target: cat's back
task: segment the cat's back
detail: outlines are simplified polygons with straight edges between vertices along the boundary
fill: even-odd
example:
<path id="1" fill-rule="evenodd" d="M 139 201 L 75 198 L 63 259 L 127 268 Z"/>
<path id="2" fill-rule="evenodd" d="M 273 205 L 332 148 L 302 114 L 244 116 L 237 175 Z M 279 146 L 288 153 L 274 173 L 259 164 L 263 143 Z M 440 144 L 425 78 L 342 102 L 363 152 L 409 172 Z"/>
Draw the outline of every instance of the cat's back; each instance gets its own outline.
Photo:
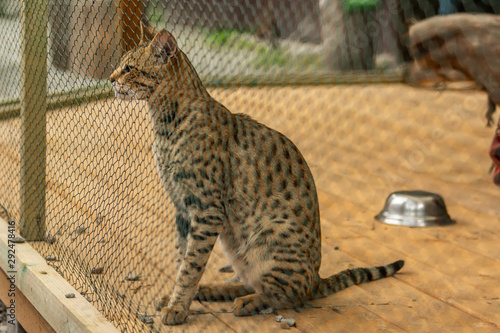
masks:
<path id="1" fill-rule="evenodd" d="M 317 227 L 319 232 L 319 211 L 316 190 L 312 174 L 304 158 L 294 143 L 281 133 L 258 122 L 247 115 L 231 113 L 224 130 L 228 135 L 227 168 L 231 177 L 231 187 L 230 191 L 238 205 L 238 209 L 244 208 L 240 213 L 240 218 L 247 218 L 251 216 L 259 221 L 261 217 L 279 224 L 284 221 L 292 221 L 298 231 L 305 227 Z"/>
<path id="2" fill-rule="evenodd" d="M 190 164 L 196 168 L 207 168 L 206 172 L 220 184 L 221 192 L 226 193 L 228 203 L 236 203 L 243 215 L 257 217 L 264 215 L 275 220 L 287 219 L 291 217 L 303 225 L 319 224 L 318 204 L 316 190 L 312 174 L 304 158 L 294 143 L 281 133 L 260 123 L 247 115 L 231 112 L 215 99 L 209 98 L 190 103 L 182 107 L 191 113 L 188 128 L 181 129 L 187 133 L 184 142 L 193 148 L 185 151 L 195 163 Z"/>
<path id="3" fill-rule="evenodd" d="M 319 208 L 316 190 L 312 174 L 304 158 L 297 147 L 283 134 L 258 122 L 247 115 L 230 113 L 227 122 L 222 125 L 228 139 L 225 168 L 226 186 L 222 191 L 226 194 L 225 204 L 228 221 L 232 226 L 231 230 L 238 230 L 233 234 L 221 235 L 230 253 L 252 253 L 255 258 L 273 258 L 287 256 L 298 256 L 298 260 L 305 260 L 308 264 L 307 271 L 317 271 L 321 262 L 320 243 L 321 236 L 319 216 Z"/>

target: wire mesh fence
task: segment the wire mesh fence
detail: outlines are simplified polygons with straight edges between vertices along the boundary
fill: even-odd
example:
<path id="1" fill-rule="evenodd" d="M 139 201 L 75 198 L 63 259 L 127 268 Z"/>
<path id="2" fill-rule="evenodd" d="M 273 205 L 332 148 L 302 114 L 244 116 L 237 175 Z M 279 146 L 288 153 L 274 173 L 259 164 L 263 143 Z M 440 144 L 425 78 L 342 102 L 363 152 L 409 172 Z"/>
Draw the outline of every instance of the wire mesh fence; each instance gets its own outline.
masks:
<path id="1" fill-rule="evenodd" d="M 141 92 L 147 95 L 157 76 L 146 71 L 148 62 L 136 54 L 147 51 L 141 37 L 141 21 L 171 32 L 214 99 L 219 101 L 234 113 L 244 113 L 286 135 L 300 149 L 311 170 L 318 190 L 320 204 L 328 207 L 333 197 L 348 208 L 324 212 L 327 220 L 348 220 L 347 216 L 370 212 L 383 204 L 380 198 L 396 189 L 435 188 L 466 207 L 466 189 L 475 195 L 475 210 L 498 219 L 498 189 L 493 186 L 487 171 L 491 163 L 488 151 L 492 130 L 485 127 L 484 113 L 489 95 L 494 106 L 496 81 L 490 77 L 493 89 L 471 73 L 451 66 L 425 67 L 429 62 L 413 62 L 409 26 L 436 15 L 463 12 L 499 13 L 500 6 L 492 1 L 420 1 L 290 0 L 218 1 L 106 0 L 84 1 L 52 0 L 22 1 L 10 0 L 0 2 L 0 201 L 20 232 L 47 261 L 122 332 L 165 330 L 154 303 L 174 289 L 179 241 L 176 237 L 182 226 L 177 200 L 165 175 L 177 168 L 161 160 L 162 148 L 155 136 L 175 119 L 157 117 L 149 101 L 116 99 L 109 78 L 114 71 L 117 81 L 135 74 L 140 82 L 134 93 L 116 90 L 129 99 L 137 99 Z M 201 282 L 235 278 L 234 274 L 218 271 L 227 262 L 218 243 Z M 254 184 L 241 183 L 225 202 L 249 200 L 244 188 L 270 185 L 263 180 Z M 441 88 L 445 79 L 455 91 L 418 90 L 400 83 L 405 79 L 417 84 Z M 178 82 L 182 72 L 162 77 L 180 90 L 189 90 Z M 204 165 L 192 156 L 188 166 L 203 174 Z M 174 48 L 171 44 L 155 58 L 167 59 Z M 180 106 L 162 96 L 160 104 L 175 108 Z M 462 209 L 460 215 L 476 221 L 487 217 L 472 217 Z M 477 54 L 491 71 L 486 55 Z M 203 317 L 207 308 L 192 310 Z M 189 181 L 195 175 L 175 174 Z M 423 251 L 422 255 L 428 259 L 434 254 Z M 233 177 L 248 178 L 244 172 Z M 264 143 L 255 141 L 253 150 Z M 271 189 L 279 191 L 278 181 Z M 200 193 L 210 188 L 199 186 Z M 273 153 L 278 161 L 282 153 Z M 274 171 L 277 179 L 282 169 Z"/>

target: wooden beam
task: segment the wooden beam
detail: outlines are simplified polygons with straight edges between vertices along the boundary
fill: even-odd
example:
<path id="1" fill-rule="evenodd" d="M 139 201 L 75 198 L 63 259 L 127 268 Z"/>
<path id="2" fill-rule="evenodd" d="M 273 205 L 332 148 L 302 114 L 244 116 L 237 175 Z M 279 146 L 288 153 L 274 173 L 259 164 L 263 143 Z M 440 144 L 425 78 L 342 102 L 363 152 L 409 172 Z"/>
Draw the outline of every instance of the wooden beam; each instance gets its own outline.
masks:
<path id="1" fill-rule="evenodd" d="M 47 0 L 24 0 L 22 10 L 22 39 L 21 78 L 20 113 L 21 119 L 21 216 L 19 229 L 21 234 L 28 240 L 43 240 L 45 233 L 45 191 L 46 137 L 46 113 L 47 77 Z"/>
<path id="2" fill-rule="evenodd" d="M 14 234 L 6 221 L 0 218 L 0 267 L 12 280 L 16 286 L 15 297 L 11 298 L 15 300 L 15 310 L 23 312 L 24 303 L 18 296 L 19 290 L 25 297 L 55 331 L 60 332 L 119 332 L 116 328 L 82 296 L 33 249 L 29 243 L 12 243 L 8 241 Z M 73 293 L 75 297 L 70 299 L 64 296 L 69 293 Z M 15 257 L 8 257 L 15 252 Z M 4 300 L 8 305 L 11 300 Z M 26 325 L 21 319 L 20 324 Z"/>
<path id="3" fill-rule="evenodd" d="M 31 332 L 48 333 L 55 332 L 54 330 L 27 299 L 23 293 L 19 290 L 15 290 L 15 318 L 27 332 Z M 9 307 L 13 298 L 9 297 L 10 282 L 8 279 L 8 275 L 2 270 L 0 270 L 0 298 L 5 305 Z M 9 309 L 8 307 L 7 318 L 7 325 L 9 328 L 16 325 L 15 323 L 9 315 Z"/>
<path id="4" fill-rule="evenodd" d="M 144 12 L 144 3 L 140 0 L 121 0 L 119 2 L 120 24 L 122 36 L 121 43 L 122 41 L 122 47 L 124 51 L 127 51 L 134 48 L 139 43 L 140 39 L 140 21 L 143 16 Z"/>

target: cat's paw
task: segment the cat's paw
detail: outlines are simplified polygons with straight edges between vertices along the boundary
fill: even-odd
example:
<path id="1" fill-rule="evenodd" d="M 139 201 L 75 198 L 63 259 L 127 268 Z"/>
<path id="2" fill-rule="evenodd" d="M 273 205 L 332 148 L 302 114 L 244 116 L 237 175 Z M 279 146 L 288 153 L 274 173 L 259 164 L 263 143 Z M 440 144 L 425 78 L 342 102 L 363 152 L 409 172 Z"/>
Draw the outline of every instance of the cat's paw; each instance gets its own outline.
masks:
<path id="1" fill-rule="evenodd" d="M 274 309 L 271 307 L 272 301 L 267 297 L 262 295 L 256 294 L 253 294 L 245 296 L 236 298 L 233 305 L 232 309 L 234 316 L 249 316 L 257 314 L 273 313 Z"/>
<path id="2" fill-rule="evenodd" d="M 235 316 L 250 316 L 257 313 L 255 310 L 256 310 L 251 301 L 249 302 L 245 301 L 243 297 L 240 297 L 235 299 L 233 304 L 232 311 Z"/>
<path id="3" fill-rule="evenodd" d="M 181 305 L 176 305 L 172 306 L 169 306 L 162 309 L 162 313 L 161 320 L 164 325 L 178 325 L 183 324 L 188 314 L 188 311 L 184 309 Z"/>
<path id="4" fill-rule="evenodd" d="M 170 296 L 167 295 L 157 300 L 155 298 L 154 302 L 154 306 L 157 311 L 161 311 L 163 308 L 167 307 L 168 304 L 170 299 Z"/>

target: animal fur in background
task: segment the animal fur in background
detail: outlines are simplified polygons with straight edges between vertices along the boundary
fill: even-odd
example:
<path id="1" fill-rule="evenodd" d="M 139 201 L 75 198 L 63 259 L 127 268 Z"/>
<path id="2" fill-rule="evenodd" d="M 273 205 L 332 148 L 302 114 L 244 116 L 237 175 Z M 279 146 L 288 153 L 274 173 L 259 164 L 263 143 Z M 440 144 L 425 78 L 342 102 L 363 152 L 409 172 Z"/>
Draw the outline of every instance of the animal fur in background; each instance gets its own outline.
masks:
<path id="1" fill-rule="evenodd" d="M 409 83 L 416 85 L 422 84 L 427 78 L 419 76 L 419 72 L 433 72 L 441 82 L 457 80 L 471 80 L 488 93 L 487 126 L 492 126 L 496 104 L 500 104 L 500 17 L 496 15 L 484 14 L 453 14 L 432 17 L 419 22 L 410 27 L 409 32 L 410 50 L 414 59 L 414 63 L 411 72 Z"/>

